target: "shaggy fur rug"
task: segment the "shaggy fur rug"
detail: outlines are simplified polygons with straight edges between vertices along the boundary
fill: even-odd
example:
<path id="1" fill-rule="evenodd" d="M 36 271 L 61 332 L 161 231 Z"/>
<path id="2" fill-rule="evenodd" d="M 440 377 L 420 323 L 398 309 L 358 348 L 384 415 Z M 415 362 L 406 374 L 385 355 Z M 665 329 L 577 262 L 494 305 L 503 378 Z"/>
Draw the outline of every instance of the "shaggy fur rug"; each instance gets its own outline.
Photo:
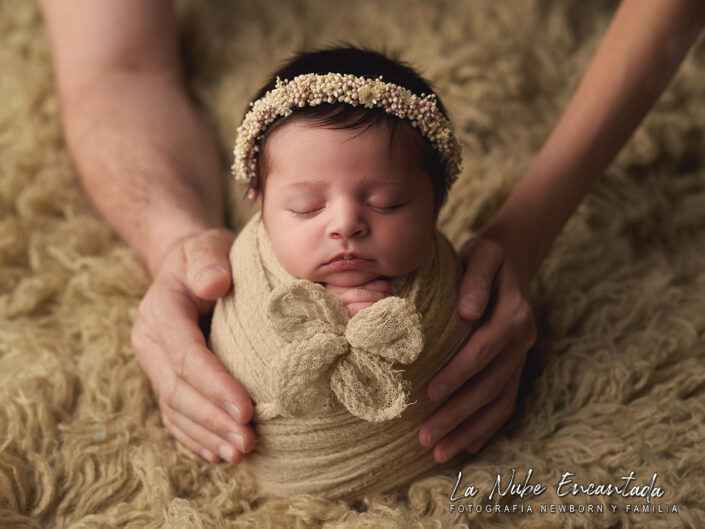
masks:
<path id="1" fill-rule="evenodd" d="M 25 0 L 5 0 L 0 7 L 0 527 L 297 527 L 301 528 L 406 527 L 703 527 L 705 520 L 705 173 L 700 162 L 705 150 L 705 47 L 701 39 L 653 110 L 562 231 L 530 288 L 539 331 L 527 384 L 513 418 L 477 456 L 467 457 L 462 467 L 416 481 L 401 493 L 369 496 L 354 506 L 303 495 L 275 501 L 262 501 L 248 476 L 237 466 L 205 463 L 175 441 L 161 424 L 151 389 L 130 348 L 130 328 L 149 278 L 132 253 L 95 214 L 81 191 L 62 140 L 47 37 L 38 6 Z M 464 148 L 466 168 L 442 214 L 441 227 L 455 245 L 479 229 L 504 200 L 560 116 L 596 48 L 616 6 L 615 2 L 524 0 L 467 2 L 410 0 L 338 2 L 311 0 L 252 2 L 178 2 L 181 41 L 192 93 L 218 129 L 224 160 L 229 160 L 236 127 L 248 98 L 273 68 L 294 49 L 328 45 L 340 39 L 399 50 L 437 86 L 452 115 Z M 639 488 L 649 484 L 654 474 L 664 496 L 650 500 L 662 513 L 643 513 L 644 497 L 560 495 L 557 485 L 566 471 L 580 484 L 618 484 L 632 471 Z M 487 498 L 498 477 L 504 489 L 514 468 L 520 484 L 531 469 L 531 481 L 548 487 L 541 496 Z M 238 229 L 252 212 L 230 190 L 229 219 Z M 464 474 L 457 495 L 473 484 L 480 493 L 450 506 L 449 497 L 461 469 Z"/>

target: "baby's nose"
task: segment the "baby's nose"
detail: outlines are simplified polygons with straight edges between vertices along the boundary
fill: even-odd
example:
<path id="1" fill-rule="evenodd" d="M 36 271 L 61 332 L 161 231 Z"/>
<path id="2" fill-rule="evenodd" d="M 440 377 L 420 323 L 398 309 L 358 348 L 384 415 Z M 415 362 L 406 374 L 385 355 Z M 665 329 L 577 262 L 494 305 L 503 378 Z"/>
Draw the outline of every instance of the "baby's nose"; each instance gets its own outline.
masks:
<path id="1" fill-rule="evenodd" d="M 352 207 L 342 208 L 334 215 L 329 227 L 329 237 L 335 239 L 360 237 L 368 234 L 369 228 L 365 219 L 356 208 Z"/>

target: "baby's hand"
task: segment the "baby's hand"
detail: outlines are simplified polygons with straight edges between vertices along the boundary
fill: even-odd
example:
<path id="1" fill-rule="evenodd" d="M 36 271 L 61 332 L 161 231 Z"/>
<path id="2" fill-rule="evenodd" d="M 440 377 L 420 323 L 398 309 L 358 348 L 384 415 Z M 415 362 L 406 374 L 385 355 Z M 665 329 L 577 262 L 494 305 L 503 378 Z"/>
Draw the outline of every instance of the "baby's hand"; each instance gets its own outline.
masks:
<path id="1" fill-rule="evenodd" d="M 364 284 L 352 287 L 343 287 L 326 284 L 325 288 L 333 294 L 342 302 L 351 318 L 359 311 L 374 304 L 375 302 L 392 295 L 396 292 L 396 288 L 392 280 L 377 279 Z"/>

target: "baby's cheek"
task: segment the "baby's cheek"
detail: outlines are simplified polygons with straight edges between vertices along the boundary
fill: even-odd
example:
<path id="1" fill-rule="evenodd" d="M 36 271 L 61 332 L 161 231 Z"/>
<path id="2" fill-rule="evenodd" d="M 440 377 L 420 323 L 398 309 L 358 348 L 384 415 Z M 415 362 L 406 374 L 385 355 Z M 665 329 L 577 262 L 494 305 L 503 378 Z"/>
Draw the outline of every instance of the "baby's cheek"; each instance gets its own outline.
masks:
<path id="1" fill-rule="evenodd" d="M 391 252 L 387 255 L 390 269 L 386 275 L 397 276 L 405 275 L 412 272 L 422 265 L 432 248 L 432 238 L 426 235 L 418 234 L 414 236 L 408 236 L 403 239 L 400 238 L 396 246 L 391 246 L 396 250 Z"/>
<path id="2" fill-rule="evenodd" d="M 317 263 L 313 257 L 317 252 L 318 240 L 312 240 L 305 231 L 291 229 L 291 224 L 278 217 L 274 217 L 270 224 L 268 233 L 275 255 L 284 268 L 291 274 L 300 279 L 305 279 L 313 281 L 319 279 L 315 274 Z"/>

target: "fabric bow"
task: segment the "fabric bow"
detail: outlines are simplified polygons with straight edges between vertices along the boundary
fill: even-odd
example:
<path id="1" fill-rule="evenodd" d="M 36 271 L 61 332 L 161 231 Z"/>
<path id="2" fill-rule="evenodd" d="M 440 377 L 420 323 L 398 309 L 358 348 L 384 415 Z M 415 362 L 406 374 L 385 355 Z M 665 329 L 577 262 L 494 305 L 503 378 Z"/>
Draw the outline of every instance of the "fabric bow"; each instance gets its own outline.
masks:
<path id="1" fill-rule="evenodd" d="M 399 297 L 387 297 L 360 311 L 350 319 L 341 301 L 327 291 L 322 285 L 305 280 L 297 280 L 274 289 L 268 301 L 267 314 L 272 326 L 287 345 L 275 358 L 272 368 L 272 390 L 274 394 L 274 406 L 281 415 L 292 417 L 333 410 L 338 406 L 332 395 L 353 415 L 370 422 L 382 422 L 399 416 L 406 407 L 409 385 L 402 377 L 403 370 L 392 369 L 394 363 L 409 364 L 416 360 L 423 349 L 423 336 L 419 314 L 411 302 Z"/>

